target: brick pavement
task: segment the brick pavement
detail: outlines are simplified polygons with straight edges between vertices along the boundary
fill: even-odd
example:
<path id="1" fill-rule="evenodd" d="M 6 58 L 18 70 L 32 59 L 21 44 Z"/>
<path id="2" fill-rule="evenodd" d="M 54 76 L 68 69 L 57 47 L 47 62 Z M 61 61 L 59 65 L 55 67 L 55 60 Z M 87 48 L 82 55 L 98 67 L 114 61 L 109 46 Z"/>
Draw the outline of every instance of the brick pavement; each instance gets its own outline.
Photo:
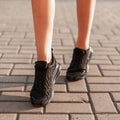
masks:
<path id="1" fill-rule="evenodd" d="M 55 95 L 51 103 L 47 107 L 35 108 L 30 104 L 29 97 L 29 93 L 33 82 L 34 68 L 34 62 L 36 59 L 36 51 L 35 44 L 32 18 L 31 9 L 31 5 L 30 0 L 0 0 L 0 120 L 54 120 L 114 120 L 120 120 L 120 40 L 120 1 L 97 1 L 97 5 L 95 15 L 91 36 L 91 45 L 94 49 L 95 52 L 92 60 L 90 64 L 90 72 L 88 73 L 88 77 L 84 80 L 72 83 L 66 81 L 65 76 L 66 69 L 70 62 L 72 52 L 77 36 L 77 27 L 75 5 L 75 1 L 56 1 L 56 12 L 55 21 L 53 42 L 53 46 L 55 50 L 55 55 L 57 59 L 62 65 L 62 71 L 60 76 L 56 83 L 55 90 Z"/>

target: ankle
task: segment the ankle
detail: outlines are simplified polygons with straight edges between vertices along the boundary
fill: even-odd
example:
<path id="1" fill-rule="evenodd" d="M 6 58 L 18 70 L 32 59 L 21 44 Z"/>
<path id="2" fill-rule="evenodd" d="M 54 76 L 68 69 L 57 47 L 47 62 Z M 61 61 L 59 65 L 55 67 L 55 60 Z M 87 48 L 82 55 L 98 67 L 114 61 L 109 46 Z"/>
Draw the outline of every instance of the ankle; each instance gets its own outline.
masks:
<path id="1" fill-rule="evenodd" d="M 52 58 L 52 56 L 50 55 L 48 56 L 39 56 L 37 57 L 37 61 L 44 61 L 48 63 L 50 63 Z"/>
<path id="2" fill-rule="evenodd" d="M 88 50 L 90 47 L 87 45 L 76 45 L 76 49 L 77 48 L 85 50 Z"/>

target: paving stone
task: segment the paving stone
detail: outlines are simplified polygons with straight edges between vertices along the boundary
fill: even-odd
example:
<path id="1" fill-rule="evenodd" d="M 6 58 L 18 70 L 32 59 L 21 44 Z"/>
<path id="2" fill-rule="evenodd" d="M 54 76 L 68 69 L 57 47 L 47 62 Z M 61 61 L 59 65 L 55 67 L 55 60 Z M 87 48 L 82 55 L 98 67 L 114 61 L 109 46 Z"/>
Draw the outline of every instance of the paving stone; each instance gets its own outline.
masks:
<path id="1" fill-rule="evenodd" d="M 53 103 L 49 104 L 46 108 L 46 113 L 91 113 L 91 108 L 89 104 L 87 103 Z"/>
<path id="2" fill-rule="evenodd" d="M 120 65 L 120 60 L 112 60 L 113 64 L 116 65 Z"/>
<path id="3" fill-rule="evenodd" d="M 9 75 L 10 71 L 10 69 L 0 69 L 0 75 Z"/>
<path id="4" fill-rule="evenodd" d="M 18 59 L 9 58 L 9 60 L 8 62 L 8 58 L 2 58 L 0 61 L 0 63 L 30 63 L 31 60 L 29 59 L 23 59 L 25 58 L 21 59 L 16 58 Z"/>
<path id="5" fill-rule="evenodd" d="M 74 46 L 74 44 L 73 40 L 68 40 L 70 39 L 66 40 L 62 40 L 62 45 L 67 46 Z M 69 42 L 68 43 L 68 41 L 69 41 Z"/>
<path id="6" fill-rule="evenodd" d="M 66 85 L 62 84 L 56 84 L 55 87 L 55 92 L 67 92 L 66 87 Z"/>
<path id="7" fill-rule="evenodd" d="M 110 48 L 114 46 L 115 47 L 119 47 L 120 45 L 117 43 L 102 43 L 102 46 L 105 47 L 110 47 Z M 117 53 L 113 53 L 110 55 L 117 55 Z"/>
<path id="8" fill-rule="evenodd" d="M 96 113 L 116 113 L 117 112 L 115 107 L 108 93 L 90 93 L 93 103 L 95 110 Z"/>
<path id="9" fill-rule="evenodd" d="M 1 41 L 1 43 L 0 41 L 1 45 L 8 45 L 8 42 L 4 41 Z M 2 50 L 0 50 L 1 54 L 2 52 Z M 11 51 L 10 50 L 10 52 L 11 52 Z"/>
<path id="10" fill-rule="evenodd" d="M 112 56 L 112 55 L 108 57 L 112 60 L 120 60 L 120 56 Z"/>
<path id="11" fill-rule="evenodd" d="M 46 120 L 68 120 L 68 115 L 57 114 L 53 115 L 55 114 L 45 114 L 47 115 L 43 114 L 42 115 L 38 114 L 20 114 L 19 119 L 20 120 L 41 120 L 39 119 Z"/>
<path id="12" fill-rule="evenodd" d="M 66 82 L 66 77 L 64 76 L 59 76 L 56 80 L 56 84 L 65 84 Z"/>
<path id="13" fill-rule="evenodd" d="M 95 55 L 117 55 L 120 54 L 116 51 L 101 51 L 97 52 L 96 50 Z"/>
<path id="14" fill-rule="evenodd" d="M 17 114 L 4 114 L 0 113 L 0 120 L 8 120 L 6 119 L 12 120 L 16 120 L 17 116 Z"/>
<path id="15" fill-rule="evenodd" d="M 103 84 L 108 83 L 109 84 L 116 83 L 120 83 L 120 77 L 87 77 L 87 82 L 90 83 L 98 83 Z"/>
<path id="16" fill-rule="evenodd" d="M 60 75 L 61 76 L 66 76 L 66 70 L 61 70 Z"/>
<path id="17" fill-rule="evenodd" d="M 0 27 L 0 31 L 12 32 L 15 31 L 16 27 L 14 26 L 3 26 L 5 27 Z"/>
<path id="18" fill-rule="evenodd" d="M 115 92 L 120 91 L 120 84 L 89 84 L 90 90 L 90 91 L 94 92 L 92 91 L 96 92 L 100 91 L 98 92 L 104 92 L 117 91 Z"/>
<path id="19" fill-rule="evenodd" d="M 97 66 L 98 65 L 90 65 L 89 68 L 90 68 L 88 73 L 87 76 L 101 76 L 101 74 Z"/>
<path id="20" fill-rule="evenodd" d="M 92 59 L 97 60 L 95 59 L 100 60 L 108 60 L 109 58 L 105 55 L 94 55 L 93 54 Z"/>
<path id="21" fill-rule="evenodd" d="M 120 93 L 114 92 L 113 91 L 112 95 L 114 99 L 114 101 L 118 101 L 116 102 L 120 101 Z"/>
<path id="22" fill-rule="evenodd" d="M 18 50 L 16 49 L 17 50 L 11 49 L 12 50 L 6 49 L 2 49 L 1 51 L 0 49 L 0 53 L 13 53 L 11 54 L 15 53 L 13 54 L 17 53 Z M 6 42 L 4 45 L 7 44 Z M 1 44 L 2 44 L 2 43 L 1 42 Z"/>
<path id="23" fill-rule="evenodd" d="M 7 49 L 8 50 L 16 50 L 20 47 L 18 46 L 11 46 L 7 45 L 5 46 L 0 46 L 0 50 L 4 50 L 3 51 Z M 8 40 L 8 42 L 9 42 L 9 41 Z"/>
<path id="24" fill-rule="evenodd" d="M 43 113 L 43 108 L 41 107 L 34 108 L 31 104 L 30 102 L 0 102 L 0 107 L 1 105 L 0 110 L 0 112 L 5 113 Z"/>
<path id="25" fill-rule="evenodd" d="M 120 112 L 120 103 L 117 103 L 117 107 Z"/>
<path id="26" fill-rule="evenodd" d="M 110 31 L 106 30 L 102 30 L 104 31 L 99 30 L 94 32 L 97 34 L 97 33 L 101 34 L 106 35 L 104 34 L 110 35 L 114 35 L 112 31 L 108 30 Z"/>
<path id="27" fill-rule="evenodd" d="M 24 59 L 30 59 L 32 56 L 32 54 L 14 54 L 8 53 L 10 54 L 5 53 L 5 55 L 4 53 L 2 58 L 8 58 L 21 59 L 21 58 Z"/>
<path id="28" fill-rule="evenodd" d="M 119 52 L 120 54 L 120 48 L 118 46 L 117 49 Z M 118 57 L 119 57 L 119 56 L 118 55 Z"/>
<path id="29" fill-rule="evenodd" d="M 120 119 L 120 115 L 118 114 L 97 114 L 98 120 L 119 120 Z"/>
<path id="30" fill-rule="evenodd" d="M 108 76 L 111 77 L 109 76 L 114 77 L 112 76 L 120 77 L 120 71 L 109 71 L 105 70 L 107 71 L 103 70 L 102 72 L 104 76 Z"/>
<path id="31" fill-rule="evenodd" d="M 72 39 L 72 35 L 69 33 L 65 34 L 61 33 L 63 34 L 59 34 L 55 35 L 55 33 L 53 37 L 54 39 L 58 38 L 56 39 L 61 38 L 68 39 Z"/>
<path id="32" fill-rule="evenodd" d="M 0 91 L 23 91 L 24 89 L 24 84 L 18 83 L 20 84 L 11 83 L 13 84 L 9 83 L 1 83 L 0 86 Z"/>
<path id="33" fill-rule="evenodd" d="M 30 93 L 28 92 L 2 92 L 0 96 L 0 101 L 5 101 L 3 102 L 8 101 L 8 102 L 12 101 L 17 102 L 17 101 L 21 102 L 21 101 L 25 102 L 23 101 L 29 101 L 30 103 Z"/>
<path id="34" fill-rule="evenodd" d="M 15 64 L 14 68 L 17 69 L 34 69 L 34 65 L 32 64 Z"/>
<path id="35" fill-rule="evenodd" d="M 29 54 L 27 53 L 31 54 L 29 53 L 36 54 L 36 50 L 25 50 L 21 49 L 20 52 L 20 54 Z"/>
<path id="36" fill-rule="evenodd" d="M 13 65 L 14 64 L 6 64 L 0 63 L 0 69 L 8 69 L 6 68 L 10 69 Z"/>
<path id="37" fill-rule="evenodd" d="M 91 43 L 91 46 L 95 48 L 96 47 L 101 47 L 100 43 Z"/>
<path id="38" fill-rule="evenodd" d="M 29 30 L 26 26 L 26 28 L 18 26 L 16 29 L 16 32 L 33 32 L 35 30 L 33 28 L 29 28 Z"/>
<path id="39" fill-rule="evenodd" d="M 66 71 L 69 66 L 69 64 L 62 64 L 61 67 L 61 69 Z"/>
<path id="40" fill-rule="evenodd" d="M 24 37 L 27 38 L 35 38 L 35 36 L 34 32 L 29 33 L 31 32 L 27 32 L 26 36 Z"/>
<path id="41" fill-rule="evenodd" d="M 86 114 L 82 115 L 84 114 L 78 115 L 80 114 L 71 114 L 71 120 L 95 120 L 94 115 L 90 115 Z"/>
<path id="42" fill-rule="evenodd" d="M 56 52 L 61 51 L 71 51 L 72 54 L 74 47 L 73 45 L 73 47 L 69 46 L 54 46 L 54 53 L 57 54 L 59 54 Z M 56 39 L 55 38 L 55 40 L 56 40 Z M 53 40 L 53 42 L 54 42 L 54 41 Z M 61 54 L 60 53 L 60 55 L 61 55 Z M 69 56 L 70 56 L 70 55 L 69 54 Z"/>
<path id="43" fill-rule="evenodd" d="M 24 75 L 22 76 L 27 75 L 34 75 L 34 70 L 28 69 L 13 69 L 12 73 L 10 74 L 13 75 Z"/>
<path id="44" fill-rule="evenodd" d="M 59 46 L 61 45 L 61 42 L 52 42 L 52 47 Z"/>
<path id="45" fill-rule="evenodd" d="M 72 51 L 71 55 L 67 56 L 69 55 L 65 55 L 64 54 L 65 64 L 69 63 L 68 64 L 71 62 L 72 58 L 72 53 L 73 53 Z"/>
<path id="46" fill-rule="evenodd" d="M 34 76 L 29 76 L 27 82 L 28 83 L 32 83 L 33 85 L 34 80 Z"/>
<path id="47" fill-rule="evenodd" d="M 99 60 L 95 59 L 97 60 L 91 60 L 91 62 L 89 63 L 94 64 L 98 64 L 103 65 L 103 64 L 107 65 L 105 64 L 111 65 L 111 64 L 110 60 Z"/>
<path id="48" fill-rule="evenodd" d="M 60 33 L 70 33 L 70 29 L 65 27 L 60 27 Z"/>
<path id="49" fill-rule="evenodd" d="M 112 36 L 107 36 L 110 40 L 114 40 L 115 41 L 119 40 L 119 36 L 115 35 L 110 35 Z"/>
<path id="50" fill-rule="evenodd" d="M 35 42 L 35 39 L 31 38 L 12 38 L 12 40 L 10 41 L 15 42 L 23 42 L 21 43 L 26 42 Z M 35 46 L 26 46 L 26 50 L 28 47 L 32 47 L 35 48 Z M 25 48 L 24 44 L 23 46 L 20 47 Z M 28 29 L 28 28 L 27 27 L 27 29 Z"/>
<path id="51" fill-rule="evenodd" d="M 102 47 L 98 47 L 94 48 L 96 54 L 99 52 L 103 52 L 103 56 L 105 52 L 105 56 L 106 55 L 109 55 L 107 54 L 106 54 L 107 52 L 111 53 L 112 52 L 116 52 L 116 49 L 114 48 L 108 48 L 104 47 L 106 48 Z M 109 40 L 104 40 L 105 43 L 105 41 L 109 42 Z M 101 40 L 102 42 L 104 41 L 102 40 Z M 100 40 L 99 39 L 99 41 L 100 41 Z M 98 55 L 99 55 L 99 54 L 98 53 Z"/>
<path id="52" fill-rule="evenodd" d="M 103 70 L 109 70 L 110 72 L 110 70 L 114 72 L 113 70 L 117 70 L 116 71 L 120 70 L 120 66 L 116 65 L 100 65 L 100 68 Z"/>
<path id="53" fill-rule="evenodd" d="M 55 93 L 55 96 L 54 96 L 52 101 L 57 102 L 84 102 L 82 103 L 86 102 L 90 102 L 89 101 L 88 97 L 86 93 Z"/>
<path id="54" fill-rule="evenodd" d="M 16 45 L 14 46 L 18 45 L 31 46 L 35 46 L 35 43 L 33 42 L 29 42 L 25 41 L 27 42 L 23 41 L 25 42 L 16 41 L 14 42 L 10 42 L 9 45 Z M 27 51 L 26 50 L 26 52 L 27 52 Z M 23 51 L 23 53 L 24 53 L 24 52 Z"/>
<path id="55" fill-rule="evenodd" d="M 14 83 L 12 82 L 19 83 L 25 83 L 27 78 L 26 76 L 0 76 L 0 82 L 9 83 Z"/>
<path id="56" fill-rule="evenodd" d="M 25 34 L 25 32 L 21 33 L 23 32 L 4 32 L 4 35 L 3 33 L 2 38 L 24 38 Z"/>
<path id="57" fill-rule="evenodd" d="M 68 82 L 68 88 L 70 92 L 87 92 L 86 84 L 84 80 L 84 79 L 79 81 L 73 82 Z"/>
<path id="58" fill-rule="evenodd" d="M 104 35 L 100 34 L 92 34 L 91 37 L 92 40 L 96 39 L 94 40 L 99 39 L 106 40 L 108 38 Z"/>

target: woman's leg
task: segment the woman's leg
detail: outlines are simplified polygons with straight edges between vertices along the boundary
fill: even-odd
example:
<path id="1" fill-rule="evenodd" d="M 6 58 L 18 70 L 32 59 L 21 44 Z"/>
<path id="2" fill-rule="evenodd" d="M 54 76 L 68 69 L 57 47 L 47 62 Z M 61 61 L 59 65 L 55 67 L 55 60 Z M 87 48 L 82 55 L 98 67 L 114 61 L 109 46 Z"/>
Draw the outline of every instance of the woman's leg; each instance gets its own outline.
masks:
<path id="1" fill-rule="evenodd" d="M 52 41 L 53 29 L 55 10 L 55 0 L 32 0 L 32 4 L 33 16 L 35 32 L 36 45 L 37 49 L 37 60 L 40 61 L 44 61 L 49 62 L 51 58 L 51 45 Z"/>
<path id="2" fill-rule="evenodd" d="M 89 48 L 89 44 L 90 36 L 91 28 L 93 19 L 94 13 L 95 8 L 96 0 L 78 0 L 76 1 L 77 3 L 77 10 L 78 26 L 78 37 L 76 45 L 77 48 L 85 49 L 85 50 Z"/>
<path id="3" fill-rule="evenodd" d="M 96 0 L 77 0 L 77 10 L 78 26 L 78 37 L 76 45 L 76 47 L 73 52 L 73 55 L 72 60 L 69 67 L 68 66 L 66 78 L 70 81 L 74 81 L 82 79 L 86 77 L 88 70 L 89 66 L 88 68 L 88 63 L 90 62 L 93 51 L 91 47 L 90 49 L 89 42 L 91 29 L 94 13 L 95 6 Z"/>
<path id="4" fill-rule="evenodd" d="M 59 76 L 61 68 L 59 63 L 57 63 L 56 58 L 55 60 L 52 50 L 51 52 L 51 47 L 53 31 L 53 26 L 55 10 L 55 1 L 53 0 L 32 0 L 33 16 L 35 29 L 35 33 L 37 50 L 37 60 L 35 63 L 35 79 L 30 93 L 31 103 L 36 106 L 44 106 L 48 104 L 51 100 L 54 94 L 53 95 L 54 91 L 55 79 Z"/>

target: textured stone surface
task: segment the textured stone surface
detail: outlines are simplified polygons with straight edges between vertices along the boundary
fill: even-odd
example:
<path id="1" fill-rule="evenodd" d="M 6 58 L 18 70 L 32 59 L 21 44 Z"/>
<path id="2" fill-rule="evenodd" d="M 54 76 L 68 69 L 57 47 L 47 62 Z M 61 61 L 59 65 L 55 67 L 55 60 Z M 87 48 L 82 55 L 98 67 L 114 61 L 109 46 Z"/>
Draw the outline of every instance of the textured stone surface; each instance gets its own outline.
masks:
<path id="1" fill-rule="evenodd" d="M 98 0 L 97 3 L 90 39 L 90 45 L 94 50 L 94 54 L 90 63 L 90 69 L 86 78 L 82 80 L 74 82 L 68 82 L 66 79 L 66 70 L 68 67 L 72 57 L 72 52 L 78 37 L 77 27 L 76 6 L 75 0 L 56 0 L 56 13 L 54 23 L 54 30 L 52 46 L 54 50 L 55 59 L 62 64 L 62 70 L 60 76 L 56 81 L 54 97 L 49 105 L 45 107 L 33 107 L 30 102 L 30 92 L 32 85 L 34 81 L 34 64 L 37 59 L 37 55 L 35 41 L 35 37 L 31 7 L 31 0 L 0 0 L 0 120 L 36 120 L 40 119 L 45 120 L 120 120 L 119 112 L 120 114 L 120 13 L 120 1 L 116 0 Z"/>
<path id="2" fill-rule="evenodd" d="M 39 107 L 40 108 L 35 108 L 28 102 L 0 102 L 0 107 L 1 105 L 0 110 L 1 114 L 2 112 L 7 113 L 42 113 L 43 112 L 43 108 Z"/>
<path id="3" fill-rule="evenodd" d="M 108 113 L 106 112 L 111 113 L 116 113 L 117 112 L 111 98 L 110 98 L 109 94 L 105 93 L 92 93 L 90 94 L 92 99 L 93 103 L 96 113 Z"/>
<path id="4" fill-rule="evenodd" d="M 53 103 L 49 104 L 46 108 L 46 112 L 49 113 L 91 113 L 92 112 L 91 109 L 90 105 L 87 103 Z"/>
<path id="5" fill-rule="evenodd" d="M 68 116 L 67 115 L 55 114 L 56 115 L 49 114 L 45 115 L 35 114 L 20 114 L 19 120 L 41 120 L 39 119 L 46 120 L 68 120 Z"/>
<path id="6" fill-rule="evenodd" d="M 98 116 L 97 114 L 98 120 L 119 120 L 120 119 L 120 115 L 118 114 L 101 114 L 103 115 L 98 114 Z"/>
<path id="7" fill-rule="evenodd" d="M 0 120 L 8 120 L 6 119 L 12 120 L 16 120 L 17 116 L 17 114 L 1 114 L 0 112 Z"/>
<path id="8" fill-rule="evenodd" d="M 76 114 L 72 114 L 71 116 L 71 120 L 95 120 L 94 115 L 86 115 L 88 114 L 81 115 L 83 114 L 80 115 Z"/>

